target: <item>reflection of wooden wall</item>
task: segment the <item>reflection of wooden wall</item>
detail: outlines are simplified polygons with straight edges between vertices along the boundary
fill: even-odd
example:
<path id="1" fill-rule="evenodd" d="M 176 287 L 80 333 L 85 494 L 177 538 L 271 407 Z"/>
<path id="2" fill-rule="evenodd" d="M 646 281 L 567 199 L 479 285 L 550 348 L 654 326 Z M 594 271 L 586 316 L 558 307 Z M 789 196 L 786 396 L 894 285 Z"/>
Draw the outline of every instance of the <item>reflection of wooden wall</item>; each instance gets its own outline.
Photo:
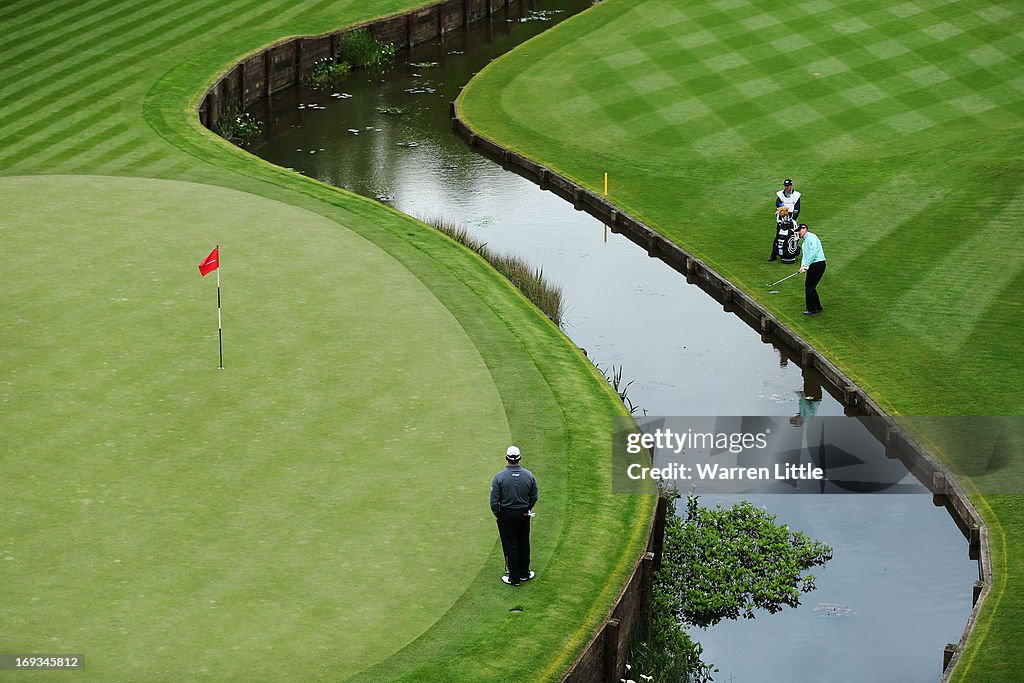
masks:
<path id="1" fill-rule="evenodd" d="M 223 76 L 205 95 L 198 110 L 201 124 L 212 129 L 226 111 L 240 112 L 259 99 L 300 82 L 319 60 L 336 58 L 339 39 L 351 31 L 366 28 L 376 40 L 394 45 L 400 49 L 431 40 L 450 31 L 488 17 L 494 13 L 518 11 L 527 0 L 446 0 L 438 3 L 402 14 L 355 26 L 323 36 L 294 38 L 283 41 L 245 59 Z"/>

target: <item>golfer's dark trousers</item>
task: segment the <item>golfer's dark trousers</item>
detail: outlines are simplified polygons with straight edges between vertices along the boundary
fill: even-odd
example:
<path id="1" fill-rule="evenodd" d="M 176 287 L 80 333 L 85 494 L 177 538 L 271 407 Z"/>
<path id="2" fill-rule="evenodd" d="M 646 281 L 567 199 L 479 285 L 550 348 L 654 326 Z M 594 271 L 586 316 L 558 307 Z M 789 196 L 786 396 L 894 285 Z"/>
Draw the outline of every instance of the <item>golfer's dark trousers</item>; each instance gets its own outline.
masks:
<path id="1" fill-rule="evenodd" d="M 500 511 L 497 517 L 497 524 L 511 583 L 516 584 L 529 577 L 530 557 L 530 518 L 527 514 L 528 510 L 524 509 Z"/>
<path id="2" fill-rule="evenodd" d="M 806 310 L 810 312 L 817 312 L 822 310 L 820 300 L 816 291 L 816 287 L 822 278 L 826 268 L 826 261 L 818 261 L 809 266 L 806 274 L 805 287 L 805 296 Z"/>

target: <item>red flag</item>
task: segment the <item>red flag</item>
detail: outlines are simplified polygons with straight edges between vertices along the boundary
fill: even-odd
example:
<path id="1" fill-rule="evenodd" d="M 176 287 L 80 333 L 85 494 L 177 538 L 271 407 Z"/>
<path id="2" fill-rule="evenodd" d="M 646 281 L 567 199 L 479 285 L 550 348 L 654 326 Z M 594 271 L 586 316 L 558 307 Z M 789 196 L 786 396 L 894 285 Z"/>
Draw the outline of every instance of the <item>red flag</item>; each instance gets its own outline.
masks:
<path id="1" fill-rule="evenodd" d="M 219 246 L 214 249 L 198 267 L 201 274 L 203 276 L 219 268 Z"/>

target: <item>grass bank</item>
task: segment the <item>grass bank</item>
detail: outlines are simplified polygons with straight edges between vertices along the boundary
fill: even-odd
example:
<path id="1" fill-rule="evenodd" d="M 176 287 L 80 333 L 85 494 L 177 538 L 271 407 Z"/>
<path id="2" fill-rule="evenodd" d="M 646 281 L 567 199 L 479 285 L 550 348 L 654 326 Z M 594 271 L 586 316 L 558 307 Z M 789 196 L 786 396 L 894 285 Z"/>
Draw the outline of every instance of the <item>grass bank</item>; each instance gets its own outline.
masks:
<path id="1" fill-rule="evenodd" d="M 94 680 L 264 679 L 513 680 L 557 677 L 602 620 L 643 545 L 652 501 L 610 495 L 609 416 L 625 412 L 611 388 L 561 333 L 477 256 L 424 225 L 379 205 L 261 162 L 200 128 L 194 108 L 205 87 L 242 56 L 286 36 L 321 33 L 419 4 L 403 0 L 301 3 L 278 1 L 22 2 L 1 8 L 0 199 L 0 279 L 6 292 L 0 307 L 0 493 L 1 652 L 81 652 L 88 662 L 82 677 Z M 486 503 L 487 485 L 510 441 L 518 442 L 543 488 L 535 539 L 539 579 L 515 594 L 498 582 L 502 565 Z M 226 370 L 217 370 L 216 285 L 195 267 L 216 243 L 221 247 Z M 514 654 L 505 647 L 509 632 L 520 634 Z"/>
<path id="2" fill-rule="evenodd" d="M 705 260 L 822 351 L 893 415 L 1022 415 L 1024 358 L 1017 347 L 1024 324 L 1019 292 L 1024 283 L 1024 252 L 1018 249 L 1024 206 L 1024 26 L 1020 14 L 994 2 L 810 3 L 783 6 L 763 0 L 681 4 L 667 0 L 608 0 L 492 64 L 462 93 L 459 111 L 476 130 L 597 191 L 607 171 L 612 201 Z M 1024 651 L 1017 647 L 1024 610 L 1023 512 L 1019 496 L 991 494 L 1019 486 L 1023 458 L 1017 452 L 997 471 L 968 477 L 971 452 L 936 437 L 937 454 L 980 490 L 974 498 L 991 526 L 997 579 L 957 675 L 962 680 L 1012 679 L 1024 664 Z M 826 313 L 807 320 L 799 284 L 769 297 L 763 285 L 787 273 L 767 260 L 774 192 L 788 176 L 804 194 L 802 217 L 823 240 L 829 267 L 821 288 Z"/>

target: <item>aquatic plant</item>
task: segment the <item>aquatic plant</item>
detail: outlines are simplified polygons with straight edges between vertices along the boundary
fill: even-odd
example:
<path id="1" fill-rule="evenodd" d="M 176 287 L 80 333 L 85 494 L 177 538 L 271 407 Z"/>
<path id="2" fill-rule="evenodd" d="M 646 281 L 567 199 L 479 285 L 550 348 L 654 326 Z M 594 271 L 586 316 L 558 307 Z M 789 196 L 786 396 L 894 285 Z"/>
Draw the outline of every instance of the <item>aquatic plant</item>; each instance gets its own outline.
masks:
<path id="1" fill-rule="evenodd" d="M 607 372 L 600 364 L 595 363 L 595 367 L 599 370 L 619 396 L 631 415 L 635 414 L 640 408 L 638 405 L 634 404 L 628 395 L 628 390 L 635 380 L 631 380 L 623 385 L 622 380 L 622 366 L 611 366 L 611 373 Z M 643 415 L 647 414 L 646 409 L 643 409 Z"/>
<path id="2" fill-rule="evenodd" d="M 658 597 L 656 593 L 652 616 L 652 641 L 638 641 L 632 644 L 628 658 L 632 665 L 626 665 L 638 671 L 639 678 L 646 683 L 710 683 L 713 679 L 712 674 L 719 670 L 703 661 L 703 649 L 699 642 L 693 640 L 685 629 L 679 627 L 673 620 L 669 612 L 659 605 Z"/>
<path id="3" fill-rule="evenodd" d="M 338 51 L 338 61 L 346 62 L 355 67 L 365 67 L 381 64 L 393 60 L 396 52 L 395 46 L 375 40 L 367 29 L 358 29 L 347 34 L 339 40 Z"/>
<path id="4" fill-rule="evenodd" d="M 347 61 L 334 62 L 329 58 L 325 58 L 315 63 L 310 73 L 302 81 L 303 85 L 313 90 L 325 90 L 337 84 L 351 71 L 351 66 Z"/>
<path id="5" fill-rule="evenodd" d="M 478 254 L 522 292 L 535 305 L 558 326 L 562 326 L 564 305 L 562 289 L 545 280 L 542 268 L 534 268 L 518 255 L 505 255 L 497 254 L 487 248 L 487 244 L 473 237 L 466 228 L 438 218 L 431 218 L 424 221 Z"/>
<path id="6" fill-rule="evenodd" d="M 823 564 L 832 558 L 831 547 L 774 522 L 776 517 L 744 500 L 728 508 L 717 506 L 713 509 L 699 506 L 697 495 L 687 497 L 686 518 L 672 513 L 666 523 L 663 563 L 655 578 L 656 590 L 664 595 L 675 618 L 686 624 L 706 628 L 724 619 L 755 618 L 754 609 L 763 609 L 773 614 L 786 606 L 798 607 L 801 595 L 815 588 L 815 576 L 804 573 L 807 569 Z"/>
<path id="7" fill-rule="evenodd" d="M 760 608 L 772 613 L 779 611 L 786 605 L 798 606 L 801 594 L 814 590 L 814 576 L 805 574 L 807 569 L 826 563 L 833 555 L 830 547 L 775 522 L 775 516 L 745 500 L 729 508 L 700 506 L 698 497 L 690 494 L 687 498 L 685 518 L 673 511 L 667 514 L 661 566 L 654 576 L 651 640 L 632 644 L 630 659 L 636 667 L 652 677 L 654 683 L 707 683 L 718 670 L 702 660 L 702 647 L 690 637 L 687 628 L 711 626 L 724 619 L 755 618 L 754 610 Z M 674 501 L 680 497 L 678 490 L 661 487 L 660 494 L 668 499 L 670 511 L 675 509 Z"/>
<path id="8" fill-rule="evenodd" d="M 233 144 L 243 146 L 257 139 L 262 133 L 262 123 L 248 112 L 239 112 L 238 107 L 229 106 L 222 112 L 214 127 L 214 132 Z"/>
<path id="9" fill-rule="evenodd" d="M 561 288 L 554 286 L 544 278 L 543 269 L 530 266 L 527 262 L 517 255 L 494 255 L 490 260 L 497 270 L 507 277 L 520 291 L 553 321 L 556 325 L 561 326 L 563 311 L 563 294 Z"/>
<path id="10" fill-rule="evenodd" d="M 360 29 L 343 36 L 339 41 L 337 59 L 323 58 L 315 63 L 310 73 L 302 81 L 303 86 L 316 90 L 325 90 L 337 84 L 348 75 L 353 68 L 363 68 L 384 63 L 393 59 L 396 51 L 396 46 L 376 41 L 367 29 Z"/>

